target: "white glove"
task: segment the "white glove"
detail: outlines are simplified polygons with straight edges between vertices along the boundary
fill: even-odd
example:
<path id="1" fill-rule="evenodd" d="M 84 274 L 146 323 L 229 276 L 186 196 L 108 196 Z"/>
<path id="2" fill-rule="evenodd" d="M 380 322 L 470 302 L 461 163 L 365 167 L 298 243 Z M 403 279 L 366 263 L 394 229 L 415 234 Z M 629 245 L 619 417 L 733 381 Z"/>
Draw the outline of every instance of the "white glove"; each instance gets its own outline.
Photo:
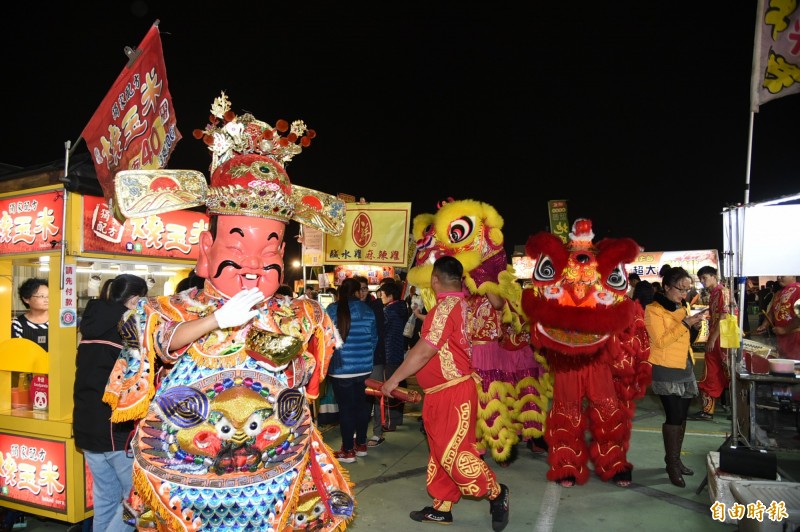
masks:
<path id="1" fill-rule="evenodd" d="M 251 308 L 265 300 L 265 298 L 261 291 L 257 288 L 243 290 L 234 296 L 218 310 L 213 313 L 220 329 L 225 329 L 240 326 L 248 322 L 258 314 L 258 311 Z"/>

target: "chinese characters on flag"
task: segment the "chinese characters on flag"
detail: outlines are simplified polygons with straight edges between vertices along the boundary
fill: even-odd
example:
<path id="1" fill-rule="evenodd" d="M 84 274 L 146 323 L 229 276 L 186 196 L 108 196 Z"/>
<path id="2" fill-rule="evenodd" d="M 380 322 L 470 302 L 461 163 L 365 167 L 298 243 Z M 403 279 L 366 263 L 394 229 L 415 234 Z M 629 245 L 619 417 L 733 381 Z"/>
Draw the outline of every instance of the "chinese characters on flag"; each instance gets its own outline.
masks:
<path id="1" fill-rule="evenodd" d="M 140 54 L 133 63 L 123 70 L 81 134 L 92 156 L 99 182 L 106 198 L 112 198 L 114 190 L 113 179 L 117 171 L 129 169 L 153 169 L 164 168 L 177 142 L 181 139 L 168 87 L 162 48 L 158 27 L 153 25 L 137 49 Z"/>
<path id="2" fill-rule="evenodd" d="M 754 49 L 751 94 L 751 111 L 758 112 L 760 105 L 777 98 L 800 92 L 800 11 L 796 1 L 778 0 L 759 0 Z"/>

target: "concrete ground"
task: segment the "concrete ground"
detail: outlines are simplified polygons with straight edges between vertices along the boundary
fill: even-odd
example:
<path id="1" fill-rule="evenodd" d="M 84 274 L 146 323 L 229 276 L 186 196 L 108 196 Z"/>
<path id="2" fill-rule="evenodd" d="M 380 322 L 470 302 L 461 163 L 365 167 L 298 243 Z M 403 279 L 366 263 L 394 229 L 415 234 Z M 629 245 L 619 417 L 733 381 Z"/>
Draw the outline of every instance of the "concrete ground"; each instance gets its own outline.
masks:
<path id="1" fill-rule="evenodd" d="M 611 531 L 630 530 L 682 532 L 735 531 L 739 526 L 713 520 L 710 508 L 712 502 L 708 487 L 698 490 L 706 475 L 709 452 L 718 450 L 732 430 L 732 424 L 723 411 L 718 413 L 713 421 L 689 421 L 682 457 L 684 463 L 696 471 L 694 476 L 685 476 L 686 488 L 679 488 L 670 484 L 664 469 L 664 451 L 661 433 L 663 414 L 658 398 L 649 394 L 638 403 L 628 458 L 635 466 L 632 485 L 625 489 L 603 482 L 593 474 L 585 485 L 565 489 L 545 479 L 548 466 L 545 455 L 531 453 L 523 443 L 516 448 L 517 458 L 508 468 L 502 468 L 490 462 L 500 481 L 508 485 L 511 491 L 511 514 L 507 532 L 537 531 Z M 425 437 L 419 430 L 420 405 L 410 405 L 405 416 L 405 423 L 394 432 L 386 434 L 386 441 L 353 464 L 345 464 L 355 485 L 357 516 L 350 526 L 353 531 L 378 530 L 388 532 L 429 529 L 432 525 L 414 522 L 408 517 L 409 511 L 420 509 L 432 502 L 425 490 L 425 476 L 428 450 Z M 486 531 L 491 529 L 488 501 L 464 499 L 455 506 L 453 529 L 460 531 Z M 800 452 L 787 448 L 776 452 L 782 481 L 800 482 Z M 800 450 L 794 414 L 787 413 L 772 420 L 772 428 L 782 431 L 785 441 L 795 441 Z M 30 518 L 27 531 L 66 531 L 69 524 Z M 336 450 L 341 446 L 338 425 L 321 426 L 326 443 Z M 763 522 L 773 530 L 783 530 L 783 524 L 800 522 L 800 516 L 791 514 L 784 523 Z M 693 403 L 691 411 L 696 411 L 698 405 Z"/>
<path id="2" fill-rule="evenodd" d="M 511 488 L 511 518 L 507 531 L 603 531 L 634 530 L 682 532 L 737 530 L 737 525 L 719 523 L 711 518 L 709 488 L 695 494 L 706 473 L 706 459 L 709 451 L 716 451 L 730 432 L 731 424 L 722 413 L 712 422 L 690 422 L 684 444 L 683 461 L 697 473 L 686 477 L 687 487 L 679 488 L 670 483 L 664 470 L 661 430 L 663 415 L 657 398 L 649 395 L 640 401 L 634 423 L 629 459 L 635 466 L 632 486 L 621 488 L 592 476 L 586 485 L 565 489 L 545 479 L 547 465 L 545 456 L 533 454 L 521 443 L 517 449 L 517 459 L 506 469 L 489 460 L 499 479 Z M 370 449 L 368 456 L 346 466 L 354 483 L 357 500 L 357 516 L 350 526 L 351 530 L 380 530 L 384 532 L 423 530 L 432 526 L 409 520 L 408 513 L 431 503 L 424 486 L 428 446 L 418 424 L 419 410 L 415 409 L 405 416 L 405 423 L 388 436 L 383 445 Z M 454 531 L 490 530 L 489 504 L 485 501 L 464 499 L 454 507 Z M 800 455 L 779 452 L 779 466 L 785 474 L 784 480 L 800 479 Z M 27 531 L 67 531 L 68 524 L 30 518 Z M 326 442 L 335 449 L 341 445 L 337 426 L 327 426 L 323 428 Z"/>

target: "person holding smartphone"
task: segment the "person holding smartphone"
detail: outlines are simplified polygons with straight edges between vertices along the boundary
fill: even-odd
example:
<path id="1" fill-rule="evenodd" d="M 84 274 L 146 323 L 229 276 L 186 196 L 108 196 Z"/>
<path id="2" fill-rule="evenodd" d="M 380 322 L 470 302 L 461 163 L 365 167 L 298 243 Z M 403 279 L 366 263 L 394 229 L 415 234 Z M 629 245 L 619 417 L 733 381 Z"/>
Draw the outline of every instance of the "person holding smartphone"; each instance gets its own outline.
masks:
<path id="1" fill-rule="evenodd" d="M 652 365 L 652 391 L 660 398 L 665 414 L 665 422 L 662 426 L 662 434 L 665 450 L 666 471 L 671 483 L 679 487 L 685 487 L 684 476 L 695 473 L 681 462 L 680 453 L 685 432 L 687 416 L 691 400 L 699 394 L 694 372 L 694 357 L 691 345 L 698 334 L 703 317 L 702 312 L 691 316 L 685 298 L 692 284 L 691 276 L 684 268 L 662 269 L 663 293 L 656 293 L 653 302 L 645 308 L 645 323 L 650 341 L 650 354 L 649 361 Z"/>

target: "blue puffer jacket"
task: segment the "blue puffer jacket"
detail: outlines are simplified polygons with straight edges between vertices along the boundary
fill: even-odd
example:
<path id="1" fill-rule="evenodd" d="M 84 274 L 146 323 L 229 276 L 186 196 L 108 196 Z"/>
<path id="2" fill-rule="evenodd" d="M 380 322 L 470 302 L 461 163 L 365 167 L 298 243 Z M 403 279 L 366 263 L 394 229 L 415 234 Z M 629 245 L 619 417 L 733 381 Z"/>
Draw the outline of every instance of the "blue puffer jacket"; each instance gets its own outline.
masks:
<path id="1" fill-rule="evenodd" d="M 386 361 L 387 365 L 398 366 L 404 362 L 406 339 L 403 335 L 403 330 L 408 318 L 408 308 L 404 301 L 394 301 L 383 308 L 385 319 L 385 341 Z"/>
<path id="2" fill-rule="evenodd" d="M 335 351 L 329 369 L 329 375 L 334 376 L 357 376 L 371 373 L 373 368 L 373 356 L 378 337 L 375 314 L 371 308 L 357 298 L 349 299 L 349 304 L 351 315 L 351 324 L 348 336 L 341 348 Z M 326 312 L 336 326 L 337 316 L 338 302 L 328 305 Z"/>

